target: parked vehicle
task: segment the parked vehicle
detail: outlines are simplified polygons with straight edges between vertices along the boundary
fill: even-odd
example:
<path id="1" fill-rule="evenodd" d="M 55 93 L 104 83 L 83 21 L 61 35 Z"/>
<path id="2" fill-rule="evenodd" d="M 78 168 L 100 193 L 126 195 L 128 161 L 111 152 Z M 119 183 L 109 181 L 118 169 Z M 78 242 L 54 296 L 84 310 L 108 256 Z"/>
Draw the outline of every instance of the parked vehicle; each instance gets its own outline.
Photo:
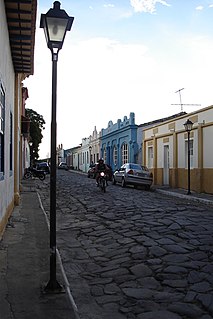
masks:
<path id="1" fill-rule="evenodd" d="M 106 176 L 105 172 L 100 172 L 99 177 L 98 183 L 100 188 L 104 193 L 106 192 L 107 180 L 107 174 Z"/>
<path id="2" fill-rule="evenodd" d="M 150 187 L 153 181 L 153 176 L 151 172 L 149 171 L 147 167 L 139 165 L 140 164 L 131 163 L 127 163 L 123 165 L 119 169 L 114 172 L 113 176 L 112 181 L 114 185 L 117 183 L 121 183 L 122 187 L 124 187 L 127 185 L 133 185 L 136 187 L 140 185 L 144 185 L 147 190 L 151 188 Z"/>
<path id="3" fill-rule="evenodd" d="M 50 168 L 48 163 L 46 162 L 42 162 L 38 163 L 36 167 L 38 169 L 36 170 L 41 170 L 46 172 L 48 175 L 50 172 Z"/>
<path id="4" fill-rule="evenodd" d="M 95 167 L 98 163 L 94 164 L 91 164 L 87 174 L 88 178 L 92 178 L 94 179 L 96 175 L 95 171 Z M 110 167 L 107 163 L 107 167 L 110 169 L 107 171 L 107 180 L 112 181 L 112 176 L 113 174 L 111 166 Z"/>
<path id="5" fill-rule="evenodd" d="M 63 162 L 59 163 L 58 167 L 59 169 L 63 169 L 68 170 L 68 166 L 66 162 Z"/>
<path id="6" fill-rule="evenodd" d="M 45 178 L 45 172 L 32 167 L 31 167 L 27 168 L 27 169 L 24 175 L 24 179 L 28 179 L 33 177 L 37 178 L 36 177 L 40 179 L 40 180 L 44 180 Z"/>
<path id="7" fill-rule="evenodd" d="M 88 178 L 93 178 L 94 179 L 96 174 L 95 171 L 95 167 L 97 163 L 95 164 L 91 164 L 89 167 L 88 173 L 87 174 Z"/>

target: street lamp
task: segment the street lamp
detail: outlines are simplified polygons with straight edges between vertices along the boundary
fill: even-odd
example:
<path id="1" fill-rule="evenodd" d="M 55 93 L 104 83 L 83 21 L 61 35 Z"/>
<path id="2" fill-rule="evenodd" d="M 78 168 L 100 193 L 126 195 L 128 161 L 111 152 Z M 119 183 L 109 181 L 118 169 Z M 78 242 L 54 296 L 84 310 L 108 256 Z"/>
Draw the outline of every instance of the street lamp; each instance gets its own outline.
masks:
<path id="1" fill-rule="evenodd" d="M 187 132 L 188 136 L 188 144 L 187 142 L 188 146 L 188 190 L 187 195 L 190 195 L 191 194 L 190 187 L 190 133 L 192 129 L 193 125 L 193 121 L 192 123 L 189 119 L 184 123 L 185 131 Z"/>
<path id="2" fill-rule="evenodd" d="M 46 37 L 47 47 L 51 50 L 52 56 L 52 107 L 51 130 L 51 157 L 50 164 L 51 162 L 50 185 L 50 279 L 44 291 L 52 293 L 62 291 L 61 285 L 57 282 L 56 275 L 56 130 L 57 126 L 56 123 L 57 81 L 57 68 L 58 54 L 60 49 L 62 48 L 66 32 L 71 30 L 72 25 L 74 18 L 68 16 L 66 12 L 60 8 L 60 2 L 55 1 L 52 8 L 45 14 L 41 14 L 40 27 L 44 29 L 45 37 Z"/>

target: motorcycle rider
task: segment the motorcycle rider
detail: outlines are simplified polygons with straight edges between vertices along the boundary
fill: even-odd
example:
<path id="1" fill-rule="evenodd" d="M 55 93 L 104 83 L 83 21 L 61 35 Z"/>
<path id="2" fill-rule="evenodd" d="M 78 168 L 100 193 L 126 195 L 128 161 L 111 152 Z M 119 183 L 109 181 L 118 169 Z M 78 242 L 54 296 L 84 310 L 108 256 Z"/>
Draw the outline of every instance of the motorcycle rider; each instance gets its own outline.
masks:
<path id="1" fill-rule="evenodd" d="M 99 186 L 99 181 L 100 173 L 103 172 L 107 175 L 107 170 L 108 172 L 109 168 L 104 162 L 103 158 L 100 158 L 98 161 L 98 162 L 95 167 L 96 179 L 96 185 Z"/>

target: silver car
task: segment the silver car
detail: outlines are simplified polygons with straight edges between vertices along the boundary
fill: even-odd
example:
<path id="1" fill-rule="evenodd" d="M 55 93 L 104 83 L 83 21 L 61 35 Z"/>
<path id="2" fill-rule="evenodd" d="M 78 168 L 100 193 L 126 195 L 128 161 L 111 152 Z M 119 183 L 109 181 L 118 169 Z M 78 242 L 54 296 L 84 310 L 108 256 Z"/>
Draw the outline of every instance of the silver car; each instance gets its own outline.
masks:
<path id="1" fill-rule="evenodd" d="M 58 164 L 58 169 L 63 169 L 68 170 L 68 166 L 66 162 L 60 162 L 59 166 Z"/>
<path id="2" fill-rule="evenodd" d="M 113 175 L 112 182 L 115 186 L 116 183 L 121 183 L 122 187 L 124 187 L 127 185 L 133 185 L 136 187 L 140 185 L 144 185 L 147 190 L 151 188 L 150 187 L 153 181 L 153 176 L 151 172 L 144 166 L 138 165 L 140 164 L 131 163 L 127 163 L 123 165 L 119 169 L 115 171 Z"/>

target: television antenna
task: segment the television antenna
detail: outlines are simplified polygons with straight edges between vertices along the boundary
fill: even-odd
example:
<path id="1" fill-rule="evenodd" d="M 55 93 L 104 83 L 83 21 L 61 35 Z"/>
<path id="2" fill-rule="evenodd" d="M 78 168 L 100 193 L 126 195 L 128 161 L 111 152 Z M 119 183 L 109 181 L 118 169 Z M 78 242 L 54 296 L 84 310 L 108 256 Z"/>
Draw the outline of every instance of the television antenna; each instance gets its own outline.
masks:
<path id="1" fill-rule="evenodd" d="M 201 106 L 201 104 L 183 104 L 182 102 L 181 95 L 181 91 L 185 89 L 183 88 L 182 88 L 178 90 L 174 93 L 179 93 L 180 103 L 178 104 L 170 104 L 173 105 L 180 105 L 181 107 L 181 112 L 183 112 L 183 105 L 186 106 L 186 105 L 190 106 L 188 105 L 193 106 Z"/>

